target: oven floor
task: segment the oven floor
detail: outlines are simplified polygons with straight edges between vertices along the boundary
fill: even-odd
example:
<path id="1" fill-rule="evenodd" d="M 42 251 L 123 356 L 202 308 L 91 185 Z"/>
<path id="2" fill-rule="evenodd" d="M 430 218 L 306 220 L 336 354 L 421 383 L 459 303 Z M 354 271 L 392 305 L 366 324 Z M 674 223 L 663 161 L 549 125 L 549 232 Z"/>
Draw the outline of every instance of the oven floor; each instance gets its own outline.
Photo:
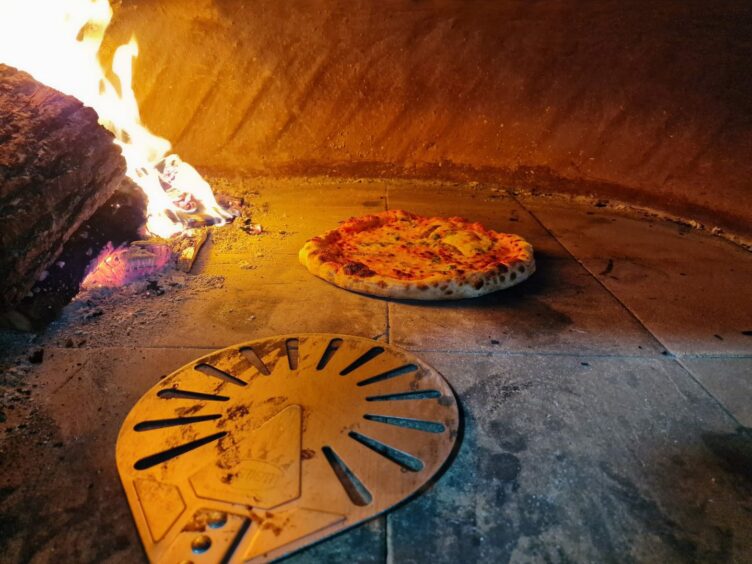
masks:
<path id="1" fill-rule="evenodd" d="M 190 276 L 172 275 L 104 297 L 86 296 L 67 307 L 61 320 L 36 339 L 2 334 L 4 368 L 0 382 L 0 560 L 14 562 L 137 562 L 145 559 L 115 470 L 114 447 L 120 424 L 132 405 L 158 378 L 212 349 L 255 338 L 296 332 L 338 332 L 381 339 L 415 352 L 445 375 L 459 396 L 464 411 L 465 433 L 456 459 L 433 487 L 399 509 L 289 558 L 290 562 L 752 561 L 752 259 L 751 253 L 729 242 L 673 223 L 558 198 L 515 196 L 492 186 L 427 182 L 311 179 L 255 180 L 223 176 L 214 179 L 219 190 L 243 195 L 267 233 L 247 236 L 237 224 L 215 232 Z M 389 301 L 346 292 L 308 275 L 295 256 L 303 241 L 349 217 L 387 208 L 430 214 L 465 215 L 495 229 L 523 234 L 535 247 L 539 271 L 522 285 L 476 300 L 438 304 Z"/>

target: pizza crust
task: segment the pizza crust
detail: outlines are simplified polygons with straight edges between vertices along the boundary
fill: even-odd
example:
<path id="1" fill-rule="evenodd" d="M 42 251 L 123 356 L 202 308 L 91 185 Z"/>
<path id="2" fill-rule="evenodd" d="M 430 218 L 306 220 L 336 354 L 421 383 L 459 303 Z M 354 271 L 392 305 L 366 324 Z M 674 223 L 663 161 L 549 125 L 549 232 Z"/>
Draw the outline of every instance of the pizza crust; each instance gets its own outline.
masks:
<path id="1" fill-rule="evenodd" d="M 399 210 L 391 210 L 383 213 L 349 219 L 337 228 L 306 242 L 299 254 L 300 261 L 313 274 L 340 287 L 360 293 L 391 298 L 426 300 L 452 300 L 477 297 L 518 284 L 536 271 L 532 245 L 517 235 L 498 233 L 461 218 L 427 218 Z"/>

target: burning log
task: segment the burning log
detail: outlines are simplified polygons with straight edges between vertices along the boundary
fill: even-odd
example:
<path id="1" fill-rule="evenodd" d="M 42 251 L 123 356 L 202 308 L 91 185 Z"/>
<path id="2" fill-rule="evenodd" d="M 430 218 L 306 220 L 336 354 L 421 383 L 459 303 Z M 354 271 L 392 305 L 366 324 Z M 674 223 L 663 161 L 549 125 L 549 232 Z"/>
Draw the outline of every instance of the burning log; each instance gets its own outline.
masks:
<path id="1" fill-rule="evenodd" d="M 113 136 L 98 124 L 97 113 L 76 99 L 38 83 L 28 74 L 0 63 L 0 275 L 0 310 L 11 308 L 26 295 L 45 269 L 56 260 L 68 238 L 113 194 L 124 178 L 126 166 L 119 147 L 113 143 Z"/>
<path id="2" fill-rule="evenodd" d="M 113 288 L 120 287 L 159 272 L 167 266 L 172 257 L 171 248 L 166 244 L 148 244 L 148 242 L 137 242 L 130 245 L 123 245 L 115 249 L 110 242 L 94 261 L 92 270 L 88 272 L 81 285 L 82 289 L 87 289 L 108 287 Z"/>
<path id="3" fill-rule="evenodd" d="M 179 270 L 186 273 L 190 272 L 208 235 L 208 229 L 204 228 L 193 232 L 187 232 L 179 236 L 168 239 L 153 238 L 149 240 L 134 241 L 129 244 L 123 244 L 116 248 L 109 242 L 91 263 L 80 287 L 85 290 L 100 288 L 117 288 L 153 276 L 170 267 L 175 267 Z"/>

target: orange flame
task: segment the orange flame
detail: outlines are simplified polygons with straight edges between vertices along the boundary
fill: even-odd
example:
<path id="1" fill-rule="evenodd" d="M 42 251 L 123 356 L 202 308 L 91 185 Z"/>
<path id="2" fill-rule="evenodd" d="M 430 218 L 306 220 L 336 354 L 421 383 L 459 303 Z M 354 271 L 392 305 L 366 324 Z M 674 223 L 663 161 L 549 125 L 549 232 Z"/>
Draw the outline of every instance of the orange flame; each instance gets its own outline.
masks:
<path id="1" fill-rule="evenodd" d="M 119 80 L 119 89 L 106 76 L 97 55 L 112 15 L 108 0 L 10 0 L 3 3 L 0 15 L 0 61 L 29 73 L 42 83 L 77 98 L 97 111 L 100 123 L 114 134 L 127 162 L 127 174 L 145 193 L 148 199 L 146 228 L 153 235 L 169 237 L 186 230 L 186 218 L 197 208 L 216 225 L 225 223 L 232 215 L 218 204 L 209 185 L 192 166 L 184 162 L 175 154 L 169 154 L 171 142 L 152 133 L 141 123 L 138 105 L 132 86 L 132 65 L 138 54 L 138 42 L 132 37 L 128 44 L 119 46 L 113 57 L 112 70 Z"/>

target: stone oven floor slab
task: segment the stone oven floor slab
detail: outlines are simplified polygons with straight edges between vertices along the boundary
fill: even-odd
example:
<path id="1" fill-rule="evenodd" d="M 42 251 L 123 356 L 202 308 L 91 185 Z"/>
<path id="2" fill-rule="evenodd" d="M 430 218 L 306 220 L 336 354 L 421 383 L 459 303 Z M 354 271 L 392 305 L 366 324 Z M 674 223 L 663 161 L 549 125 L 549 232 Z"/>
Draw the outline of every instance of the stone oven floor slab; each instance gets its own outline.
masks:
<path id="1" fill-rule="evenodd" d="M 626 306 L 672 353 L 684 355 L 718 354 L 731 355 L 750 354 L 752 336 L 744 334 L 752 328 L 752 284 L 742 282 L 752 280 L 752 263 L 749 252 L 723 239 L 694 231 L 689 227 L 673 223 L 626 216 L 615 211 L 587 209 L 528 197 L 526 205 L 585 268 Z"/>
<path id="2" fill-rule="evenodd" d="M 341 332 L 376 338 L 413 350 L 443 373 L 461 399 L 465 424 L 464 439 L 453 463 L 426 493 L 388 514 L 291 557 L 290 562 L 622 561 L 752 561 L 752 434 L 752 379 L 752 254 L 732 244 L 676 224 L 612 209 L 542 197 L 521 197 L 492 185 L 433 182 L 320 179 L 254 179 L 219 175 L 211 180 L 220 191 L 243 198 L 265 234 L 246 235 L 238 223 L 213 233 L 191 275 L 174 274 L 157 279 L 157 294 L 144 283 L 105 296 L 86 296 L 67 307 L 62 318 L 36 339 L 0 334 L 0 553 L 6 562 L 95 561 L 136 562 L 145 560 L 115 469 L 114 448 L 120 424 L 131 407 L 160 377 L 212 349 L 254 338 L 296 332 Z M 296 260 L 301 243 L 350 216 L 397 208 L 428 214 L 463 215 L 528 238 L 536 249 L 538 272 L 522 285 L 475 301 L 435 304 L 382 300 L 347 292 L 310 276 Z"/>
<path id="3" fill-rule="evenodd" d="M 716 450 L 736 436 L 736 424 L 677 362 L 668 359 L 562 355 L 504 355 L 425 353 L 425 358 L 442 373 L 453 376 L 452 382 L 463 401 L 465 430 L 460 452 L 440 483 L 427 494 L 389 516 L 388 547 L 395 562 L 421 562 L 425 554 L 440 555 L 446 562 L 602 562 L 612 560 L 642 562 L 711 561 L 744 560 L 752 548 L 749 535 L 741 534 L 729 542 L 730 531 L 749 532 L 752 500 L 743 498 L 749 487 L 743 476 L 725 470 Z"/>
<path id="4" fill-rule="evenodd" d="M 707 391 L 725 406 L 740 424 L 747 428 L 752 428 L 752 357 L 683 357 L 681 362 Z"/>

